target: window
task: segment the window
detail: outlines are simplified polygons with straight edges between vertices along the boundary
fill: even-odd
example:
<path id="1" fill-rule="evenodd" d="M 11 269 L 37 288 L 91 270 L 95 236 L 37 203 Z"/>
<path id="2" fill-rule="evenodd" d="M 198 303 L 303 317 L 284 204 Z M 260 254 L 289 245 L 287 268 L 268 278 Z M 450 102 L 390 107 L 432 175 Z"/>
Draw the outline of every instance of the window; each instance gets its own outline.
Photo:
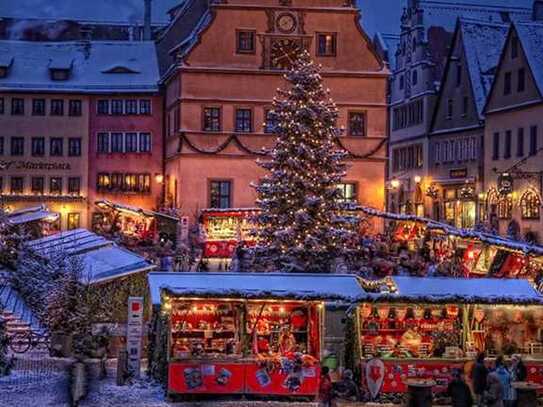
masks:
<path id="1" fill-rule="evenodd" d="M 498 200 L 497 210 L 497 214 L 499 219 L 510 219 L 512 215 L 512 198 L 508 196 L 507 197 L 503 197 Z"/>
<path id="2" fill-rule="evenodd" d="M 229 208 L 231 204 L 231 181 L 210 181 L 210 208 Z"/>
<path id="3" fill-rule="evenodd" d="M 520 92 L 524 92 L 525 90 L 525 72 L 526 72 L 524 68 L 522 68 L 518 70 L 518 74 L 517 91 Z"/>
<path id="4" fill-rule="evenodd" d="M 98 100 L 97 103 L 97 114 L 100 115 L 108 115 L 109 113 L 109 100 Z"/>
<path id="5" fill-rule="evenodd" d="M 493 160 L 497 160 L 499 159 L 500 151 L 500 134 L 499 132 L 495 132 L 493 135 L 493 147 L 492 158 Z"/>
<path id="6" fill-rule="evenodd" d="M 49 193 L 52 195 L 58 195 L 62 194 L 62 177 L 50 177 Z"/>
<path id="7" fill-rule="evenodd" d="M 272 110 L 267 110 L 265 111 L 265 115 L 266 121 L 265 119 L 264 133 L 269 133 L 267 134 L 275 133 L 276 129 L 277 124 L 278 126 L 278 119 L 275 113 L 274 114 Z"/>
<path id="8" fill-rule="evenodd" d="M 61 99 L 52 99 L 50 103 L 50 114 L 53 116 L 60 116 L 64 115 L 64 101 Z"/>
<path id="9" fill-rule="evenodd" d="M 12 98 L 11 114 L 14 115 L 24 115 L 24 99 L 20 98 Z"/>
<path id="10" fill-rule="evenodd" d="M 145 193 L 149 193 L 151 189 L 150 186 L 150 174 L 138 174 L 137 179 L 137 190 L 140 192 Z"/>
<path id="11" fill-rule="evenodd" d="M 31 190 L 32 194 L 43 195 L 44 191 L 44 177 L 32 177 L 31 182 Z"/>
<path id="12" fill-rule="evenodd" d="M 137 115 L 138 113 L 138 101 L 136 100 L 126 100 L 125 103 L 125 113 L 128 115 Z"/>
<path id="13" fill-rule="evenodd" d="M 399 85 L 399 89 L 402 90 L 404 89 L 404 77 L 402 74 L 400 77 Z"/>
<path id="14" fill-rule="evenodd" d="M 50 74 L 51 80 L 56 81 L 63 81 L 68 80 L 70 74 L 70 70 L 68 69 L 50 69 Z"/>
<path id="15" fill-rule="evenodd" d="M 151 113 L 151 101 L 148 99 L 143 99 L 139 101 L 140 109 L 140 114 L 143 115 L 150 115 Z"/>
<path id="16" fill-rule="evenodd" d="M 530 131 L 530 144 L 529 155 L 532 156 L 536 154 L 537 154 L 538 146 L 538 127 L 536 126 L 531 126 Z"/>
<path id="17" fill-rule="evenodd" d="M 37 116 L 44 116 L 45 114 L 45 99 L 33 99 L 32 102 L 32 115 Z"/>
<path id="18" fill-rule="evenodd" d="M 70 100 L 69 103 L 69 116 L 81 116 L 82 114 L 82 101 L 80 100 Z"/>
<path id="19" fill-rule="evenodd" d="M 4 140 L 5 140 L 3 136 L 0 136 L 0 155 L 3 155 L 4 153 Z"/>
<path id="20" fill-rule="evenodd" d="M 509 159 L 511 156 L 512 133 L 509 129 L 507 132 L 506 130 L 504 145 L 504 154 L 503 158 L 505 159 Z"/>
<path id="21" fill-rule="evenodd" d="M 24 185 L 24 178 L 22 177 L 11 177 L 11 194 L 21 194 L 23 193 Z"/>
<path id="22" fill-rule="evenodd" d="M 418 72 L 417 70 L 413 70 L 412 75 L 412 83 L 413 85 L 417 85 L 418 83 Z"/>
<path id="23" fill-rule="evenodd" d="M 74 195 L 78 195 L 80 194 L 81 182 L 80 177 L 69 177 L 68 180 L 68 193 Z"/>
<path id="24" fill-rule="evenodd" d="M 468 110 L 469 100 L 467 96 L 464 96 L 462 106 L 463 106 L 462 111 L 462 115 L 465 116 L 467 115 Z"/>
<path id="25" fill-rule="evenodd" d="M 216 132 L 221 131 L 221 109 L 217 107 L 209 107 L 205 108 L 204 107 L 203 128 L 204 131 L 211 131 Z"/>
<path id="26" fill-rule="evenodd" d="M 33 137 L 31 141 L 32 145 L 31 146 L 31 150 L 32 156 L 36 156 L 37 157 L 46 155 L 45 154 L 45 138 L 43 137 Z"/>
<path id="27" fill-rule="evenodd" d="M 20 156 L 24 155 L 24 138 L 22 137 L 12 137 L 11 140 L 11 155 L 14 156 Z"/>
<path id="28" fill-rule="evenodd" d="M 109 133 L 103 132 L 97 134 L 97 153 L 101 153 L 104 154 L 109 153 Z"/>
<path id="29" fill-rule="evenodd" d="M 520 202 L 521 213 L 522 219 L 540 219 L 540 213 L 541 201 L 538 194 L 531 190 L 527 190 L 522 196 Z"/>
<path id="30" fill-rule="evenodd" d="M 365 136 L 365 132 L 366 128 L 365 123 L 366 122 L 365 117 L 365 113 L 361 112 L 349 112 L 349 119 L 348 128 L 350 136 Z"/>
<path id="31" fill-rule="evenodd" d="M 357 202 L 357 193 L 356 184 L 354 183 L 342 183 L 337 185 L 341 195 L 341 197 L 338 201 L 346 203 L 351 202 Z"/>
<path id="32" fill-rule="evenodd" d="M 517 132 L 517 157 L 523 157 L 524 155 L 524 128 L 519 128 Z"/>
<path id="33" fill-rule="evenodd" d="M 452 119 L 453 114 L 453 110 L 454 104 L 453 106 L 453 101 L 452 99 L 448 99 L 447 104 L 447 119 Z"/>
<path id="34" fill-rule="evenodd" d="M 504 76 L 504 95 L 510 95 L 511 93 L 512 85 L 511 87 L 512 77 L 512 73 L 510 72 L 506 72 Z"/>
<path id="35" fill-rule="evenodd" d="M 123 100 L 115 99 L 111 101 L 111 114 L 114 115 L 122 115 L 123 113 Z"/>
<path id="36" fill-rule="evenodd" d="M 137 152 L 138 150 L 138 134 L 136 133 L 126 133 L 125 136 L 125 151 L 128 153 Z"/>
<path id="37" fill-rule="evenodd" d="M 139 151 L 142 152 L 150 152 L 151 150 L 151 134 L 149 133 L 140 133 L 139 136 Z"/>
<path id="38" fill-rule="evenodd" d="M 247 53 L 245 54 L 250 54 L 255 53 L 255 31 L 239 30 L 238 29 L 236 39 L 236 52 L 242 54 Z"/>
<path id="39" fill-rule="evenodd" d="M 516 59 L 518 56 L 518 52 L 519 44 L 518 37 L 514 36 L 513 38 L 512 36 L 511 49 L 511 57 L 512 59 Z"/>
<path id="40" fill-rule="evenodd" d="M 456 87 L 460 87 L 460 86 L 462 82 L 462 66 L 463 65 L 460 64 L 456 65 Z"/>
<path id="41" fill-rule="evenodd" d="M 111 183 L 110 174 L 100 173 L 97 176 L 97 190 L 100 191 L 104 191 L 110 189 Z"/>
<path id="42" fill-rule="evenodd" d="M 114 153 L 122 153 L 123 151 L 123 133 L 111 133 L 111 152 Z"/>
<path id="43" fill-rule="evenodd" d="M 81 138 L 69 138 L 68 143 L 68 155 L 71 156 L 81 156 Z"/>
<path id="44" fill-rule="evenodd" d="M 4 192 L 3 191 L 4 183 L 3 182 L 4 180 L 2 176 L 0 176 L 0 194 Z"/>
<path id="45" fill-rule="evenodd" d="M 78 229 L 80 226 L 80 213 L 68 213 L 67 218 L 67 230 L 71 230 Z"/>
<path id="46" fill-rule="evenodd" d="M 4 114 L 5 110 L 4 99 L 3 97 L 0 97 L 0 114 Z"/>
<path id="47" fill-rule="evenodd" d="M 336 33 L 317 33 L 317 56 L 336 56 Z"/>
<path id="48" fill-rule="evenodd" d="M 51 138 L 50 141 L 50 156 L 62 156 L 63 154 L 63 138 Z"/>
<path id="49" fill-rule="evenodd" d="M 249 109 L 236 109 L 235 118 L 235 132 L 252 132 L 252 111 Z"/>

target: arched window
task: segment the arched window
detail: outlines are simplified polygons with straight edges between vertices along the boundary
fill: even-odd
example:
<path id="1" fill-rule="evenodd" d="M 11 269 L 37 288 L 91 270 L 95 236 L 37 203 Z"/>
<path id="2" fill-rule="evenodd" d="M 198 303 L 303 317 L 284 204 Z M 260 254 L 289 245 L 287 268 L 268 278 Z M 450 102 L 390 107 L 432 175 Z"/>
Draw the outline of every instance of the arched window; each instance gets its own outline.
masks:
<path id="1" fill-rule="evenodd" d="M 504 196 L 499 199 L 498 204 L 498 218 L 501 219 L 511 219 L 512 215 L 512 197 L 510 196 Z"/>
<path id="2" fill-rule="evenodd" d="M 412 83 L 413 85 L 417 85 L 418 81 L 418 71 L 416 70 L 415 69 L 412 73 Z"/>
<path id="3" fill-rule="evenodd" d="M 522 196 L 520 201 L 521 213 L 522 219 L 540 219 L 540 213 L 541 201 L 538 194 L 532 190 L 527 190 Z"/>
<path id="4" fill-rule="evenodd" d="M 490 189 L 488 193 L 487 204 L 487 210 L 489 215 L 497 215 L 498 201 L 499 201 L 497 191 L 494 189 Z"/>

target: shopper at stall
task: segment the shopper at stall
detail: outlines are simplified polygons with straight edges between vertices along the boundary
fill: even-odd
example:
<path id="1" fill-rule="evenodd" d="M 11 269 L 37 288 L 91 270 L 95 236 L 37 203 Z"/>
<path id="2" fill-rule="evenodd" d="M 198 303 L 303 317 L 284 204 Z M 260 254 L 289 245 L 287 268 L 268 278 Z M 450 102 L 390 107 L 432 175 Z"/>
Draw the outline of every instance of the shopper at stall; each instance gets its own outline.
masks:
<path id="1" fill-rule="evenodd" d="M 329 369 L 326 365 L 321 368 L 321 373 L 319 389 L 319 400 L 323 407 L 329 407 L 332 400 L 332 391 L 333 385 L 329 373 Z"/>
<path id="2" fill-rule="evenodd" d="M 517 354 L 512 356 L 512 363 L 510 371 L 511 375 L 511 382 L 519 382 L 526 381 L 527 377 L 527 371 L 526 367 L 523 362 L 520 355 Z M 512 406 L 514 407 L 518 407 L 518 396 L 517 391 L 513 386 L 512 391 L 512 397 L 513 401 Z"/>
<path id="3" fill-rule="evenodd" d="M 355 401 L 359 400 L 360 396 L 358 385 L 356 383 L 353 378 L 353 372 L 349 369 L 347 369 L 343 372 L 342 379 L 334 384 L 333 390 L 333 394 L 334 398 L 338 398 L 342 400 Z"/>
<path id="4" fill-rule="evenodd" d="M 487 407 L 505 407 L 503 401 L 503 386 L 497 373 L 494 371 L 489 373 L 487 377 L 487 389 L 484 394 L 484 400 L 483 404 L 478 404 Z"/>
<path id="5" fill-rule="evenodd" d="M 481 351 L 478 355 L 473 368 L 472 373 L 473 392 L 474 392 L 477 405 L 479 407 L 483 406 L 483 396 L 487 386 L 487 382 L 488 370 L 485 364 L 485 353 Z"/>
<path id="6" fill-rule="evenodd" d="M 497 375 L 502 385 L 503 389 L 503 395 L 504 407 L 511 407 L 513 403 L 513 394 L 511 380 L 511 375 L 505 364 L 504 358 L 501 355 L 496 358 L 496 368 L 495 372 Z"/>
<path id="7" fill-rule="evenodd" d="M 470 388 L 465 382 L 463 378 L 462 373 L 459 369 L 454 369 L 452 375 L 452 380 L 448 386 L 447 393 L 451 398 L 452 407 L 472 407 L 473 403 L 473 400 Z"/>

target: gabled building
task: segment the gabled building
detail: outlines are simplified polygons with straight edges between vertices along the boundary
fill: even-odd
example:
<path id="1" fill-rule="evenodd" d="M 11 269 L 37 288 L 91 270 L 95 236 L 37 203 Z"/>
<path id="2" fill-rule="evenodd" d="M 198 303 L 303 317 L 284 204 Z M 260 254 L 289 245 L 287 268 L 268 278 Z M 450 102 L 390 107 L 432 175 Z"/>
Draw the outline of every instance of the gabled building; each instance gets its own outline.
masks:
<path id="1" fill-rule="evenodd" d="M 447 222 L 461 228 L 471 228 L 484 217 L 483 212 L 478 211 L 479 200 L 478 195 L 484 192 L 483 181 L 483 160 L 484 116 L 483 111 L 492 83 L 508 29 L 508 25 L 471 20 L 459 19 L 453 37 L 450 51 L 444 71 L 432 119 L 429 136 L 429 164 L 428 175 L 419 187 L 418 194 L 426 206 L 425 212 L 437 220 Z"/>
<path id="2" fill-rule="evenodd" d="M 494 1 L 491 6 L 487 0 L 463 0 L 452 2 L 445 0 L 409 0 L 401 20 L 400 40 L 395 55 L 396 61 L 390 65 L 394 67 L 390 82 L 390 96 L 389 115 L 390 143 L 389 150 L 390 162 L 388 175 L 390 180 L 389 209 L 394 211 L 414 213 L 427 216 L 419 191 L 421 187 L 425 189 L 425 178 L 428 174 L 430 165 L 430 153 L 428 139 L 432 117 L 457 18 L 462 17 L 500 24 L 515 21 L 530 20 L 533 0 L 508 0 Z"/>
<path id="3" fill-rule="evenodd" d="M 492 226 L 502 234 L 508 233 L 541 241 L 542 236 L 541 203 L 543 172 L 542 158 L 543 132 L 543 2 L 538 1 L 533 15 L 538 20 L 531 23 L 513 23 L 507 35 L 507 40 L 502 52 L 493 85 L 485 108 L 486 122 L 484 142 L 485 182 L 485 199 L 487 215 Z"/>
<path id="4" fill-rule="evenodd" d="M 359 25 L 359 11 L 348 1 L 285 0 L 210 2 L 202 0 L 189 0 L 177 11 L 177 16 L 158 41 L 158 49 L 166 95 L 166 197 L 169 205 L 177 207 L 194 222 L 204 208 L 226 209 L 255 207 L 256 192 L 250 185 L 264 175 L 263 171 L 256 163 L 263 147 L 272 147 L 274 142 L 273 125 L 267 113 L 278 88 L 286 86 L 282 75 L 302 48 L 308 50 L 314 60 L 323 67 L 323 78 L 340 111 L 339 125 L 346 129 L 337 143 L 349 152 L 349 169 L 341 187 L 345 199 L 380 208 L 384 206 L 384 183 L 386 156 L 386 88 L 388 71 Z"/>

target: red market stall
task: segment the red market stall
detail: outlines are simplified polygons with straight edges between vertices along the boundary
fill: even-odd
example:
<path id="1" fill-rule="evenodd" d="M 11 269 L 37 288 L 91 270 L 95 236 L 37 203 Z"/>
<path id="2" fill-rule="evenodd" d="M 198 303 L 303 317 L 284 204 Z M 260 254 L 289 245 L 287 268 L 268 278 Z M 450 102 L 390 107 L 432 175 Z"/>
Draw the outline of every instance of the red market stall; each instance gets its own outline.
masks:
<path id="1" fill-rule="evenodd" d="M 300 396 L 314 398 L 318 395 L 325 301 L 332 300 L 352 303 L 364 293 L 355 276 L 345 275 L 282 274 L 276 273 L 150 273 L 148 277 L 152 300 L 156 311 L 166 318 L 168 367 L 167 384 L 169 396 L 193 394 L 247 394 L 267 396 Z"/>
<path id="2" fill-rule="evenodd" d="M 202 209 L 200 222 L 201 226 L 201 232 L 204 243 L 203 258 L 231 258 L 238 244 L 241 242 L 248 245 L 254 244 L 254 237 L 250 234 L 253 228 L 252 219 L 259 209 L 254 208 L 243 208 L 233 209 Z"/>
<path id="3" fill-rule="evenodd" d="M 402 393 L 407 390 L 406 379 L 431 379 L 436 383 L 432 390 L 438 393 L 446 390 L 453 368 L 462 369 L 469 380 L 472 365 L 477 353 L 484 350 L 490 358 L 500 355 L 521 354 L 528 369 L 528 381 L 543 384 L 543 297 L 527 280 L 499 279 L 425 278 L 396 276 L 377 281 L 363 281 L 362 286 L 373 298 L 373 302 L 362 303 L 358 308 L 358 326 L 360 350 L 365 370 L 364 385 L 378 393 Z"/>

